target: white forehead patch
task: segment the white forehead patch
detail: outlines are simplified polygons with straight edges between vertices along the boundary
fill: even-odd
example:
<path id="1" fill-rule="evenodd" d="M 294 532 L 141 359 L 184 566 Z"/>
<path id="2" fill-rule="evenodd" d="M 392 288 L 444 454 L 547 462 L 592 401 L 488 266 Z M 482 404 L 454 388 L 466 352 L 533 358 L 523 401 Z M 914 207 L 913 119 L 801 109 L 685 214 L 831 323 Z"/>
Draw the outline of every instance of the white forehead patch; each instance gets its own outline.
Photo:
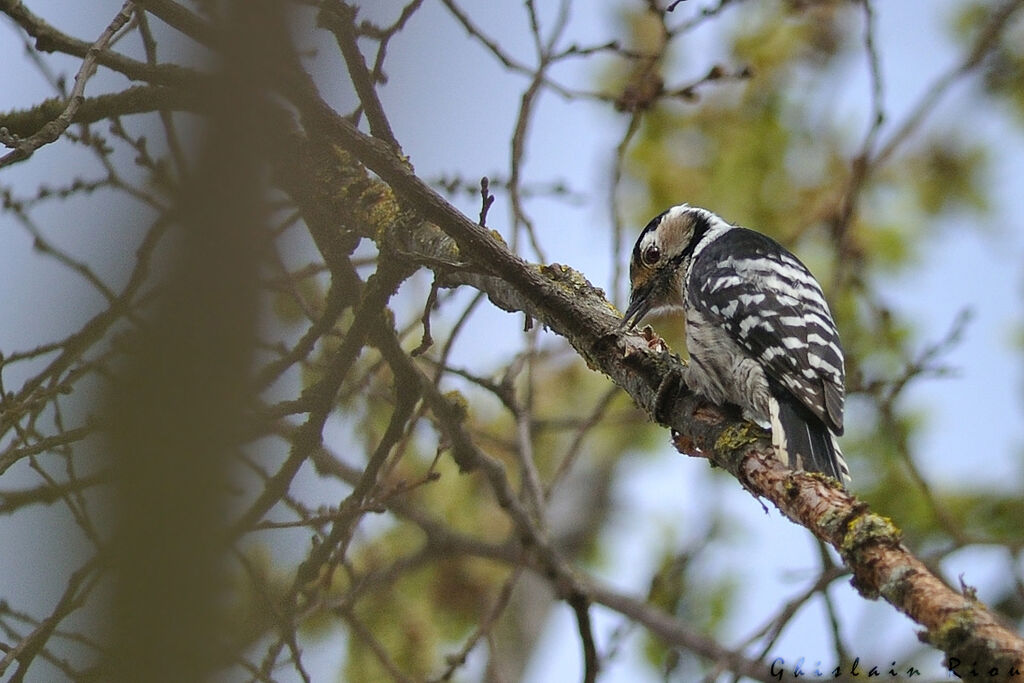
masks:
<path id="1" fill-rule="evenodd" d="M 631 266 L 646 267 L 642 256 L 652 245 L 656 245 L 666 256 L 673 257 L 684 252 L 688 246 L 693 247 L 690 242 L 697 237 L 694 231 L 699 227 L 703 236 L 707 231 L 718 233 L 731 227 L 716 215 L 704 209 L 684 203 L 669 208 L 650 222 L 639 237 L 635 245 L 631 260 Z"/>
<path id="2" fill-rule="evenodd" d="M 677 220 L 681 217 L 689 212 L 694 208 L 689 205 L 690 204 L 684 203 L 673 207 L 668 210 L 663 220 Z"/>

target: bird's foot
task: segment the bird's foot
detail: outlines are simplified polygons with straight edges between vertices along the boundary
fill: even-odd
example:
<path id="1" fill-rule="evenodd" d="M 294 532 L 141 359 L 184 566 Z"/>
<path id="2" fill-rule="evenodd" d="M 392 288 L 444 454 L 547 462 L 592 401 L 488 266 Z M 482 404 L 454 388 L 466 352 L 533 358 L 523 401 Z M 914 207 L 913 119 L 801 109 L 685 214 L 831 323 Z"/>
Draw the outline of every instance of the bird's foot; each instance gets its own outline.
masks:
<path id="1" fill-rule="evenodd" d="M 677 399 L 685 393 L 686 387 L 682 371 L 673 368 L 665 376 L 660 383 L 656 393 L 653 409 L 653 415 L 656 421 L 662 424 L 669 425 L 673 407 Z"/>

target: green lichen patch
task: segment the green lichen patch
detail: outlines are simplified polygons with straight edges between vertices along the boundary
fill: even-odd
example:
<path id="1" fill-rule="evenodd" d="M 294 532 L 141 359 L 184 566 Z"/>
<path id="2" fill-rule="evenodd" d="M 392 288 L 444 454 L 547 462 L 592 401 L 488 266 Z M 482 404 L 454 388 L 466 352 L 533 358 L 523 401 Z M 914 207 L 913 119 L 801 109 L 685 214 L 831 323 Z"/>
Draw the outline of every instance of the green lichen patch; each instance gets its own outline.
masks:
<path id="1" fill-rule="evenodd" d="M 319 148 L 307 144 L 308 161 L 313 165 L 313 176 L 319 185 L 318 194 L 328 199 L 333 213 L 349 228 L 381 244 L 391 228 L 400 222 L 402 212 L 400 203 L 389 186 L 380 180 L 372 178 L 363 166 L 347 151 L 338 146 Z"/>
<path id="2" fill-rule="evenodd" d="M 714 449 L 718 454 L 733 453 L 754 444 L 759 440 L 761 429 L 749 421 L 738 424 L 732 424 L 724 429 L 715 442 Z"/>
<path id="3" fill-rule="evenodd" d="M 840 550 L 844 557 L 856 557 L 860 550 L 866 546 L 875 544 L 896 545 L 900 543 L 902 534 L 899 528 L 888 518 L 872 513 L 866 513 L 855 517 L 847 523 L 846 530 L 841 543 Z"/>
<path id="4" fill-rule="evenodd" d="M 444 393 L 444 397 L 460 420 L 464 420 L 468 416 L 469 410 L 469 402 L 465 396 L 460 392 L 456 390 L 452 390 Z"/>
<path id="5" fill-rule="evenodd" d="M 605 292 L 588 281 L 585 276 L 577 270 L 565 265 L 557 263 L 553 263 L 549 265 L 540 265 L 538 269 L 540 273 L 555 283 L 560 285 L 574 294 L 596 297 L 604 301 L 612 313 L 619 313 L 607 300 Z"/>
<path id="6" fill-rule="evenodd" d="M 936 627 L 927 632 L 926 637 L 933 645 L 945 651 L 958 651 L 962 649 L 968 639 L 972 637 L 976 629 L 976 624 L 971 610 L 966 608 L 951 613 Z"/>
<path id="7" fill-rule="evenodd" d="M 489 231 L 489 233 L 493 239 L 500 243 L 504 247 L 508 248 L 508 245 L 506 241 L 499 231 L 493 229 Z"/>

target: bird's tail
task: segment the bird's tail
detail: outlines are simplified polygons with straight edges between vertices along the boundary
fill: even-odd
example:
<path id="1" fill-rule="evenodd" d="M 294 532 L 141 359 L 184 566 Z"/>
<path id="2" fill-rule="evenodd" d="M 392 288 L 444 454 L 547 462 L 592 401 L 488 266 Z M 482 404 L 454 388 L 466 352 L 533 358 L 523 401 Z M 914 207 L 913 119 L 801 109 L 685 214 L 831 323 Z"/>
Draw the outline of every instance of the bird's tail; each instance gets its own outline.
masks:
<path id="1" fill-rule="evenodd" d="M 816 416 L 806 408 L 790 397 L 777 398 L 773 395 L 769 401 L 772 441 L 778 458 L 793 469 L 823 473 L 836 479 L 844 488 L 851 478 L 847 464 L 838 445 L 835 434 Z"/>

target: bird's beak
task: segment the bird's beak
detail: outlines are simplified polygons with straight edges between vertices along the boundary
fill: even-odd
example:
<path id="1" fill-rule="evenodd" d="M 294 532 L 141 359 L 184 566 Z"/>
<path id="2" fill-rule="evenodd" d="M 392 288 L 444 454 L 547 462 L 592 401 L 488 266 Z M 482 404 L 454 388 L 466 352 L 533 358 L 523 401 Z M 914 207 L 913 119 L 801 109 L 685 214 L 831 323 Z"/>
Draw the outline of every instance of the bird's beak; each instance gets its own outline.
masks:
<path id="1" fill-rule="evenodd" d="M 650 300 L 650 287 L 642 287 L 633 291 L 630 297 L 630 301 L 622 321 L 620 325 L 620 329 L 631 329 L 645 317 L 652 307 L 652 303 Z"/>

